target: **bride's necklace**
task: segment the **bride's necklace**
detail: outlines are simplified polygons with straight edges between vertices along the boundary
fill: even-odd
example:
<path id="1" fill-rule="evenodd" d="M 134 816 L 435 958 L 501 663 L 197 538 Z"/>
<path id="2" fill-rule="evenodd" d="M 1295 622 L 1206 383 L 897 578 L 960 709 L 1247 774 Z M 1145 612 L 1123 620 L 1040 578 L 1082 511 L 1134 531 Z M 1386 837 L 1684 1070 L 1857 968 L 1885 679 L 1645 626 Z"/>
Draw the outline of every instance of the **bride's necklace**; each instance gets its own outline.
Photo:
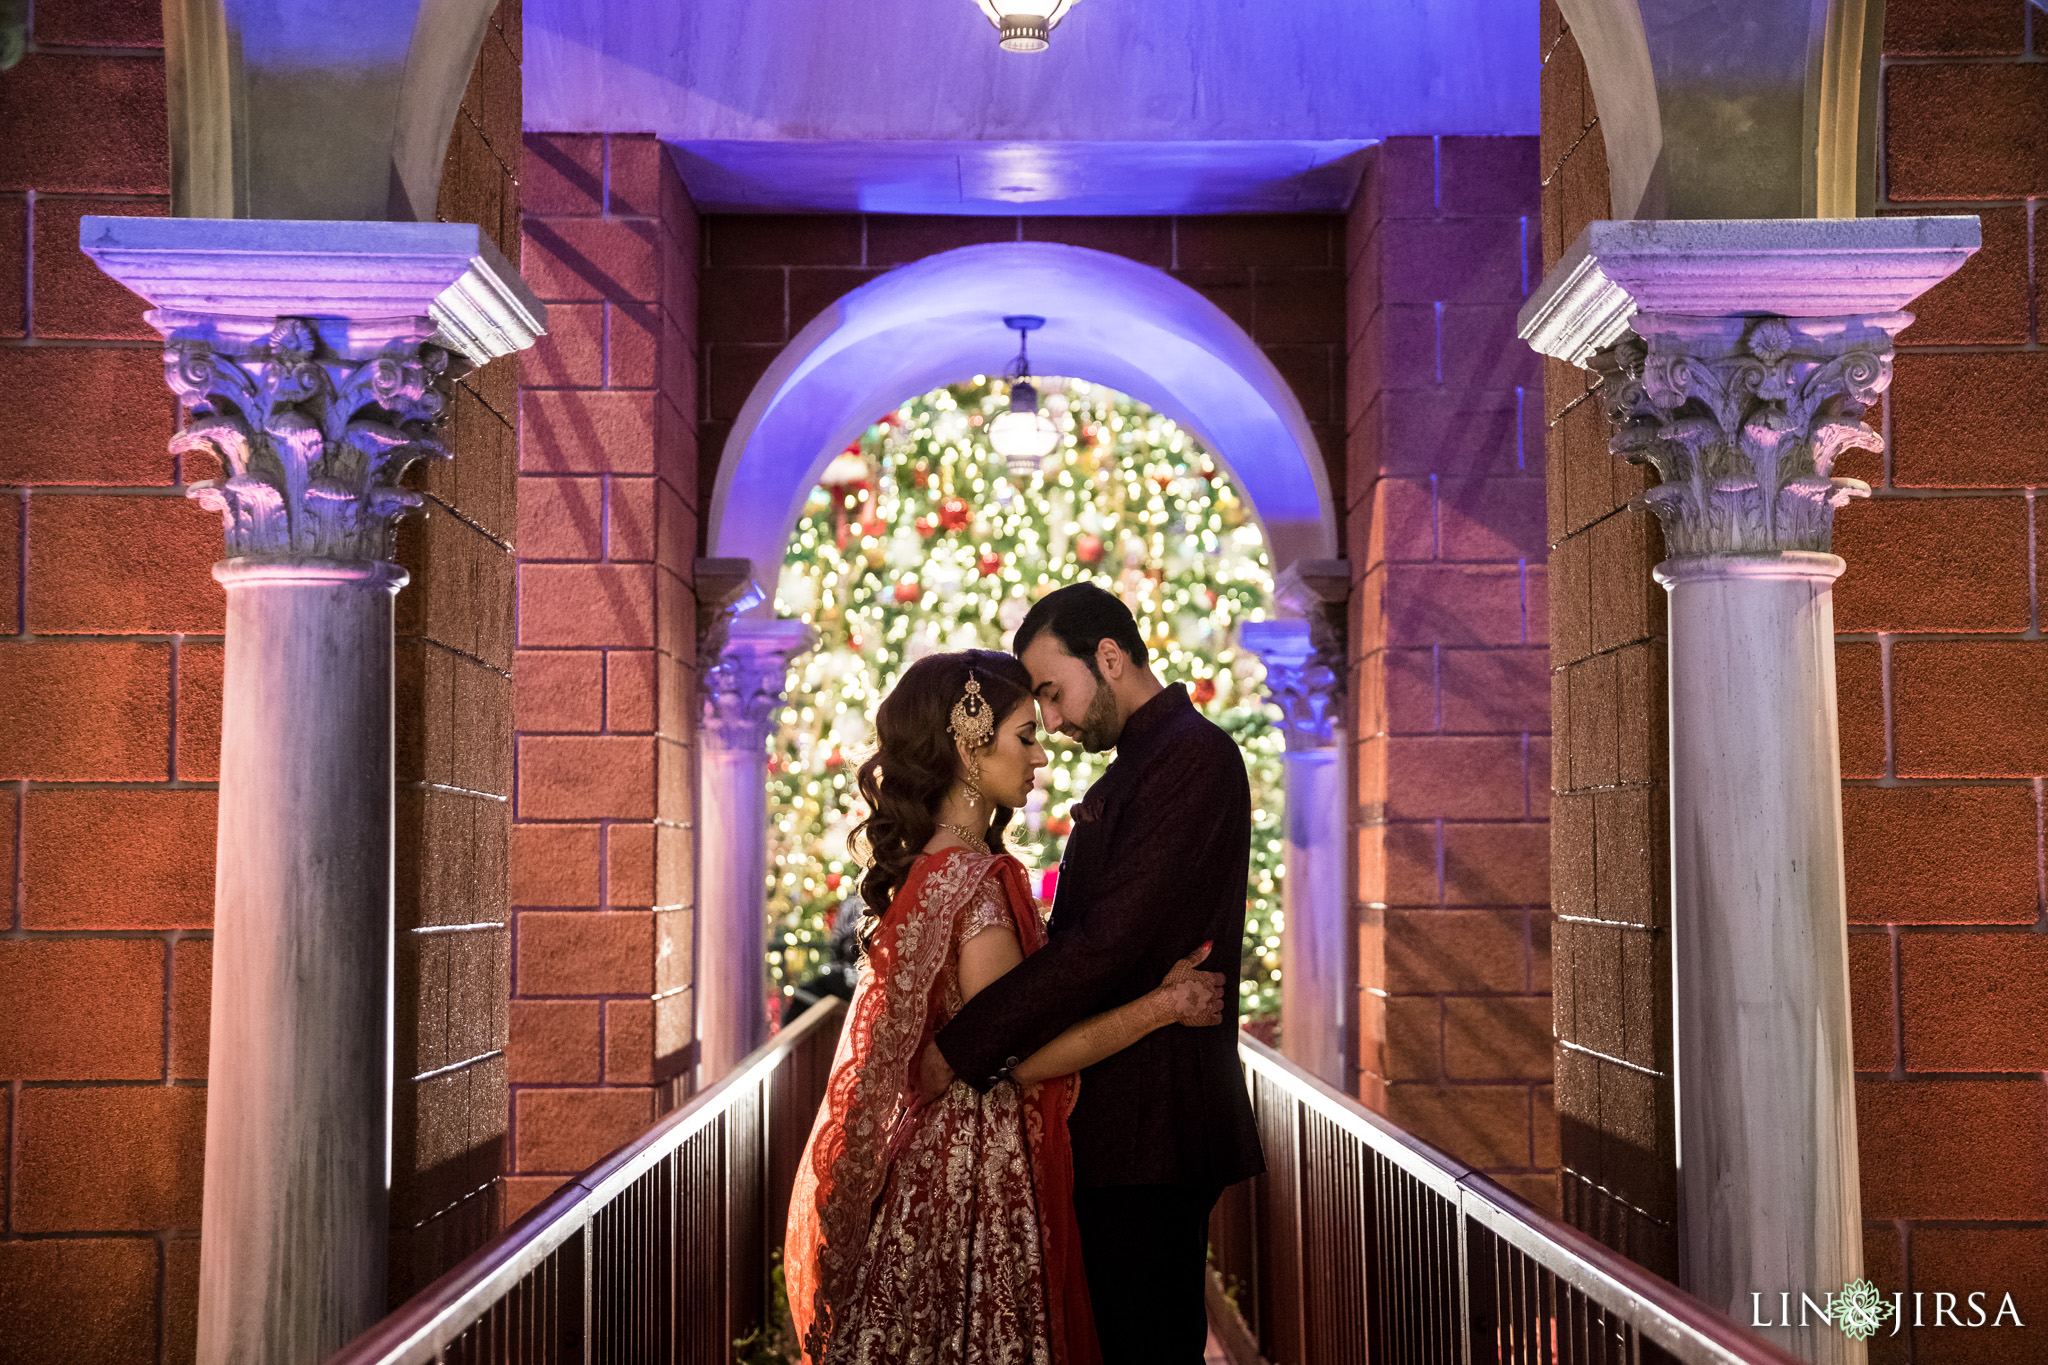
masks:
<path id="1" fill-rule="evenodd" d="M 986 847 L 986 830 L 979 834 L 963 826 L 940 820 L 936 822 L 940 828 L 954 834 L 972 847 Z"/>

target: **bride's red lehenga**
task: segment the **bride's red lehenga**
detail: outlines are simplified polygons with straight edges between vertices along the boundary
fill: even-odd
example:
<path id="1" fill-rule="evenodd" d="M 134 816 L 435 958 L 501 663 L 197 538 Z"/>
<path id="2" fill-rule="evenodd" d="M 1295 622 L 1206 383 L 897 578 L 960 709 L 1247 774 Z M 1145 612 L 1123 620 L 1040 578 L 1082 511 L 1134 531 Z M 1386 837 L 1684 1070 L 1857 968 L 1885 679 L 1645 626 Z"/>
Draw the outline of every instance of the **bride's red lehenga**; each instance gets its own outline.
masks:
<path id="1" fill-rule="evenodd" d="M 794 1326 L 808 1365 L 1100 1365 L 1072 1205 L 1073 1169 L 1067 1127 L 1078 1078 L 1064 1077 L 1022 1088 L 1005 1080 L 984 1095 L 959 1082 L 930 1104 L 917 1104 L 913 1072 L 924 1046 L 962 1005 L 957 976 L 959 944 L 987 927 L 1012 927 L 1027 955 L 1046 941 L 1022 867 L 1011 857 L 952 848 L 920 856 L 884 916 L 863 964 L 821 1109 L 797 1172 L 785 1245 L 785 1273 Z"/>

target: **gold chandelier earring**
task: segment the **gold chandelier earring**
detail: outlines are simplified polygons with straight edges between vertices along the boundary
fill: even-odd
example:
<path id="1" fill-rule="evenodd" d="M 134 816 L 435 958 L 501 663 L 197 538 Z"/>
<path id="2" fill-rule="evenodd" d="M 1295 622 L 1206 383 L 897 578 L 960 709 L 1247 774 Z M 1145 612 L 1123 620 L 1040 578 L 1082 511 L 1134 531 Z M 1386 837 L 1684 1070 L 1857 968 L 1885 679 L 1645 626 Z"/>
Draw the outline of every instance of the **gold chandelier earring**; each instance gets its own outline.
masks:
<path id="1" fill-rule="evenodd" d="M 963 697 L 953 707 L 949 718 L 948 733 L 970 751 L 968 772 L 964 780 L 970 809 L 980 811 L 984 797 L 980 786 L 981 766 L 978 751 L 994 739 L 995 719 L 992 707 L 981 694 L 978 681 L 970 669 Z"/>

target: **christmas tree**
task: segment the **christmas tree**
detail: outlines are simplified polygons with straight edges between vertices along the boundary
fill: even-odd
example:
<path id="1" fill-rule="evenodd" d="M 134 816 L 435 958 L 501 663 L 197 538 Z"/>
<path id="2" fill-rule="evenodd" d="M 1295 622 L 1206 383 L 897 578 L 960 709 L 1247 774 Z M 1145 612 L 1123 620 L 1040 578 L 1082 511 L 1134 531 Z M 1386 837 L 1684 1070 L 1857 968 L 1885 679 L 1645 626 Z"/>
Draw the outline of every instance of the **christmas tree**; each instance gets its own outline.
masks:
<path id="1" fill-rule="evenodd" d="M 1254 810 L 1241 1009 L 1248 1018 L 1277 1016 L 1283 877 L 1282 740 L 1262 693 L 1264 667 L 1234 641 L 1236 623 L 1264 616 L 1272 583 L 1265 541 L 1242 493 L 1190 432 L 1125 395 L 1076 380 L 1041 379 L 1046 414 L 1063 434 L 1060 446 L 1043 461 L 1010 467 L 988 442 L 987 423 L 1008 405 L 1004 383 L 979 378 L 917 397 L 878 421 L 835 459 L 806 503 L 789 544 L 777 591 L 776 613 L 808 622 L 819 632 L 818 648 L 794 664 L 770 757 L 768 968 L 771 998 L 783 998 L 832 962 L 832 931 L 858 915 L 859 864 L 847 837 L 863 814 L 853 775 L 874 744 L 872 711 L 908 664 L 930 651 L 1004 647 L 1033 600 L 1054 588 L 1086 579 L 1115 592 L 1130 606 L 1152 650 L 1152 667 L 1164 683 L 1183 682 L 1202 711 L 1236 738 L 1247 760 Z M 1072 807 L 1111 760 L 1050 735 L 1049 764 L 1007 838 L 1048 898 Z"/>

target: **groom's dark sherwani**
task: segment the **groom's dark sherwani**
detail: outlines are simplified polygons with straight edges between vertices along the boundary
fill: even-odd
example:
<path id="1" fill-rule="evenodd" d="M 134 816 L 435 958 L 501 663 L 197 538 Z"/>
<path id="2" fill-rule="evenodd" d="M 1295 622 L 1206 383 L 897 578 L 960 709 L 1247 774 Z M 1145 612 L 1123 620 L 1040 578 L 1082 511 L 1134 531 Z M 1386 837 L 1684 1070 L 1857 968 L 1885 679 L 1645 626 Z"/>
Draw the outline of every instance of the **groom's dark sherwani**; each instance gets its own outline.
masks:
<path id="1" fill-rule="evenodd" d="M 1062 865 L 1046 946 L 977 994 L 938 1035 L 938 1045 L 958 1076 L 982 1091 L 1071 1024 L 1140 997 L 1159 983 L 1172 964 L 1208 939 L 1214 945 L 1204 967 L 1226 977 L 1224 1023 L 1218 1027 L 1168 1026 L 1084 1071 L 1070 1122 L 1082 1232 L 1092 1285 L 1105 1264 L 1132 1265 L 1150 1235 L 1142 1225 L 1158 1214 L 1160 1240 L 1190 1244 L 1195 1263 L 1183 1275 L 1198 1296 L 1203 1222 L 1218 1190 L 1263 1171 L 1262 1155 L 1237 1052 L 1237 1012 L 1251 821 L 1249 789 L 1243 759 L 1232 738 L 1196 711 L 1183 686 L 1168 687 L 1126 719 L 1114 762 L 1078 805 Z M 1094 1294 L 1108 1365 L 1118 1362 L 1116 1317 L 1147 1290 L 1127 1276 L 1115 1285 L 1115 1304 Z M 1199 1298 L 1193 1304 L 1196 1358 L 1202 1341 Z M 1134 1247 L 1104 1244 L 1128 1236 Z"/>

